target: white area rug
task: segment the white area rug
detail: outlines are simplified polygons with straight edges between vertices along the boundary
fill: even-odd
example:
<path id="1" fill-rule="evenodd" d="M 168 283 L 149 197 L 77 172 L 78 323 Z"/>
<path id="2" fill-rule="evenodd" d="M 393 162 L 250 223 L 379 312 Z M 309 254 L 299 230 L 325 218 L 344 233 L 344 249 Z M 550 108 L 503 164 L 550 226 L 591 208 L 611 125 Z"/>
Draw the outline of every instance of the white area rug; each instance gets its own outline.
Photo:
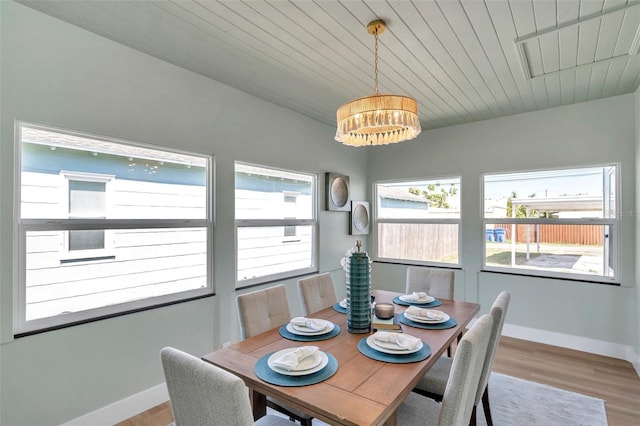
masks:
<path id="1" fill-rule="evenodd" d="M 530 426 L 534 425 L 547 426 L 606 426 L 607 422 L 604 401 L 600 399 L 496 373 L 492 373 L 489 385 L 490 404 L 494 426 Z M 436 424 L 440 404 L 412 392 L 398 411 L 398 425 L 403 426 L 425 425 Z M 479 425 L 486 425 L 483 409 L 479 406 L 477 420 Z"/>
<path id="2" fill-rule="evenodd" d="M 494 426 L 606 426 L 607 422 L 604 401 L 600 399 L 496 373 L 492 373 L 489 385 L 490 402 Z M 412 392 L 407 398 L 398 411 L 398 426 L 415 426 L 436 425 L 440 404 Z M 486 425 L 483 409 L 479 406 L 478 413 L 478 425 Z M 313 424 L 318 426 L 327 424 L 314 418 Z M 281 414 L 269 409 L 269 414 Z"/>

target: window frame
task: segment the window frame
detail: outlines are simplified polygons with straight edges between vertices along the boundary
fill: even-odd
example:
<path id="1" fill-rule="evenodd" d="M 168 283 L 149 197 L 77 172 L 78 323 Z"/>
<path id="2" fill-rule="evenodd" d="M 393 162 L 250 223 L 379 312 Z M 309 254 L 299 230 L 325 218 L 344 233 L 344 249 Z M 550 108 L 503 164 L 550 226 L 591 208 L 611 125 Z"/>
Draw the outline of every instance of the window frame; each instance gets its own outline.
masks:
<path id="1" fill-rule="evenodd" d="M 482 237 L 482 272 L 495 272 L 516 275 L 599 283 L 620 285 L 620 234 L 621 218 L 619 213 L 621 204 L 620 195 L 620 163 L 608 163 L 577 165 L 563 167 L 482 173 L 480 177 Z M 486 218 L 485 213 L 485 177 L 490 176 L 511 174 L 576 170 L 594 168 L 611 168 L 615 168 L 614 178 L 616 183 L 614 195 L 615 217 L 611 218 L 514 218 L 510 217 L 502 218 Z M 614 257 L 612 263 L 614 272 L 614 276 L 595 275 L 512 267 L 503 267 L 492 265 L 487 265 L 487 240 L 485 234 L 488 225 L 496 224 L 507 224 L 515 227 L 519 224 L 542 225 L 600 225 L 609 227 L 609 238 L 614 238 L 612 246 L 614 253 L 609 255 Z M 603 185 L 603 192 L 607 186 Z M 532 246 L 536 242 L 531 242 Z"/>
<path id="2" fill-rule="evenodd" d="M 240 289 L 262 284 L 309 274 L 318 272 L 318 242 L 319 238 L 318 231 L 318 175 L 315 173 L 287 169 L 242 161 L 234 161 L 234 242 L 235 264 L 235 289 Z M 282 219 L 236 219 L 235 196 L 236 187 L 235 178 L 237 164 L 240 165 L 309 176 L 312 180 L 311 189 L 312 190 L 311 201 L 311 218 L 307 219 L 284 218 Z M 283 227 L 283 238 L 292 239 L 284 234 L 284 229 L 291 226 L 310 226 L 311 230 L 311 266 L 258 277 L 250 278 L 243 280 L 239 280 L 238 273 L 238 265 L 239 260 L 238 251 L 238 231 L 240 228 L 263 227 Z M 291 195 L 290 191 L 286 191 L 285 196 Z M 297 238 L 297 234 L 293 239 Z"/>
<path id="3" fill-rule="evenodd" d="M 14 126 L 15 141 L 14 178 L 14 256 L 17 261 L 14 274 L 13 321 L 14 337 L 18 337 L 72 326 L 154 308 L 211 296 L 215 294 L 213 282 L 214 212 L 213 200 L 215 165 L 213 156 L 209 155 L 184 151 L 105 136 L 24 121 L 16 120 Z M 31 218 L 21 219 L 22 167 L 22 127 L 112 143 L 134 148 L 139 148 L 201 158 L 206 164 L 205 217 L 200 219 L 181 218 L 175 219 L 149 219 L 69 218 L 68 213 L 58 218 L 37 219 Z M 68 231 L 79 230 L 104 230 L 106 240 L 112 231 L 125 229 L 166 229 L 170 228 L 206 228 L 206 251 L 206 287 L 187 290 L 156 296 L 58 315 L 26 320 L 26 237 L 28 232 L 39 231 L 60 231 L 67 239 Z M 80 258 L 72 254 L 73 262 L 95 264 L 113 261 L 107 241 L 104 249 L 97 250 L 104 253 Z M 88 173 L 61 171 L 61 174 L 82 178 L 92 175 Z M 61 264 L 68 260 L 68 246 L 64 244 L 60 254 Z M 68 206 L 68 177 L 64 189 L 67 193 L 61 200 Z M 109 197 L 108 181 L 105 195 Z M 110 175 L 94 174 L 106 177 Z"/>
<path id="4" fill-rule="evenodd" d="M 452 268 L 461 268 L 462 262 L 462 221 L 463 215 L 462 206 L 459 207 L 460 215 L 457 219 L 435 218 L 426 218 L 398 219 L 380 218 L 380 210 L 378 194 L 378 184 L 392 184 L 422 182 L 434 182 L 446 180 L 457 179 L 461 198 L 463 183 L 462 175 L 447 175 L 446 176 L 426 177 L 417 177 L 387 180 L 380 180 L 373 182 L 373 188 L 372 188 L 374 204 L 373 215 L 375 225 L 373 234 L 374 260 L 382 262 L 406 265 L 425 266 Z M 444 224 L 453 225 L 457 225 L 458 229 L 457 254 L 457 263 L 452 263 L 424 260 L 388 258 L 379 255 L 379 233 L 378 231 L 380 223 L 398 224 L 439 225 Z"/>

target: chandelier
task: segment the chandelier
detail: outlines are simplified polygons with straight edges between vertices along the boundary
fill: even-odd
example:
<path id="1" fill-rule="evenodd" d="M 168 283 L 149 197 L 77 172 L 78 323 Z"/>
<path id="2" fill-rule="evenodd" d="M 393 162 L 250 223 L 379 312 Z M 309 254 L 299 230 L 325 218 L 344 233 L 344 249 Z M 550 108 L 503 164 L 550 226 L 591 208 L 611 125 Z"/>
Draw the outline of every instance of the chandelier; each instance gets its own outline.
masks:
<path id="1" fill-rule="evenodd" d="M 421 128 L 417 113 L 418 109 L 416 100 L 407 96 L 397 95 L 384 95 L 378 93 L 378 36 L 386 30 L 385 22 L 381 20 L 376 20 L 369 23 L 367 27 L 368 33 L 375 36 L 374 88 L 374 94 L 351 101 L 341 106 L 337 111 L 337 128 L 335 139 L 343 144 L 353 146 L 382 145 L 400 142 L 413 139 L 420 134 Z"/>

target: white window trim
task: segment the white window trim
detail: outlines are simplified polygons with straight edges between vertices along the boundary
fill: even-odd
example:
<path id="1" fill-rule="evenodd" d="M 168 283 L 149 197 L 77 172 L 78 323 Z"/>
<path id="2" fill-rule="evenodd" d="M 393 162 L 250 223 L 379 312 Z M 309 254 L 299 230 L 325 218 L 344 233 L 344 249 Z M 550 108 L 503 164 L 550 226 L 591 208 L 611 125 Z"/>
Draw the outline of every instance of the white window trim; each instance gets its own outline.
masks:
<path id="1" fill-rule="evenodd" d="M 374 181 L 372 190 L 374 203 L 373 215 L 374 219 L 373 243 L 374 251 L 374 260 L 389 263 L 406 265 L 427 266 L 458 268 L 462 265 L 462 219 L 463 213 L 460 208 L 460 217 L 456 219 L 429 219 L 423 218 L 407 219 L 403 218 L 401 219 L 379 218 L 379 212 L 378 193 L 377 189 L 379 184 L 383 184 L 426 181 L 433 181 L 451 179 L 459 179 L 460 193 L 463 185 L 461 176 L 440 176 L 436 177 L 424 177 Z M 378 255 L 378 223 L 401 224 L 454 224 L 458 226 L 458 263 L 449 263 L 433 261 L 424 261 L 409 259 L 386 258 Z"/>
<path id="2" fill-rule="evenodd" d="M 261 284 L 290 278 L 317 272 L 318 270 L 318 244 L 319 246 L 317 200 L 318 192 L 317 188 L 318 182 L 318 178 L 317 174 L 301 171 L 296 171 L 263 165 L 236 161 L 234 164 L 234 176 L 235 174 L 235 166 L 238 164 L 292 173 L 306 175 L 312 178 L 312 217 L 308 219 L 236 219 L 234 229 L 235 277 L 235 288 L 239 289 Z M 269 275 L 241 280 L 238 279 L 238 249 L 237 245 L 239 228 L 256 227 L 284 227 L 285 225 L 298 226 L 312 226 L 311 263 L 310 267 L 297 269 Z M 290 195 L 291 191 L 284 194 Z"/>
<path id="3" fill-rule="evenodd" d="M 619 213 L 621 204 L 620 193 L 620 163 L 604 163 L 602 164 L 576 165 L 553 169 L 540 169 L 493 173 L 482 173 L 481 178 L 481 194 L 482 206 L 481 210 L 482 222 L 482 271 L 497 272 L 508 274 L 531 276 L 546 278 L 553 278 L 611 284 L 620 284 L 620 217 Z M 564 219 L 556 218 L 484 218 L 484 206 L 485 176 L 490 175 L 513 173 L 521 173 L 558 170 L 570 170 L 593 167 L 615 167 L 616 172 L 615 179 L 616 184 L 615 193 L 615 204 L 616 218 L 586 218 L 582 219 L 568 218 Z M 486 264 L 486 242 L 485 232 L 486 226 L 494 224 L 536 224 L 587 225 L 608 225 L 613 235 L 615 252 L 613 261 L 614 271 L 614 276 L 593 275 L 551 271 L 512 267 L 500 267 Z"/>
<path id="4" fill-rule="evenodd" d="M 16 120 L 14 126 L 15 141 L 14 186 L 14 208 L 14 259 L 18 260 L 14 272 L 13 317 L 13 329 L 14 335 L 30 334 L 34 332 L 40 332 L 107 318 L 158 306 L 186 301 L 215 294 L 213 283 L 214 212 L 215 164 L 212 156 L 188 152 L 86 133 L 73 131 Z M 208 172 L 206 178 L 206 219 L 123 219 L 20 219 L 21 195 L 21 145 L 22 137 L 21 130 L 23 126 L 33 128 L 99 140 L 103 140 L 129 146 L 200 157 L 205 161 Z M 202 227 L 207 229 L 207 272 L 206 287 L 91 309 L 55 316 L 26 321 L 26 232 L 37 230 L 60 230 L 104 229 L 107 231 L 117 229 L 140 229 L 141 227 L 152 228 L 185 228 Z M 86 176 L 91 174 L 74 172 L 68 175 Z"/>

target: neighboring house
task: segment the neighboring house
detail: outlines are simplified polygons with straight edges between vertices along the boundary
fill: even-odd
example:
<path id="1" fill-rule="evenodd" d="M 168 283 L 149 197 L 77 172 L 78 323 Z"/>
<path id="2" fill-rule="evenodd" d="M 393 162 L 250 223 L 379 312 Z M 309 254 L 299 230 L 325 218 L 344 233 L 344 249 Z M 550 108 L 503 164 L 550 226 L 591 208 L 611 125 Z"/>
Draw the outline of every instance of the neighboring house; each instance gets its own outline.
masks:
<path id="1" fill-rule="evenodd" d="M 88 219 L 121 220 L 191 218 L 204 217 L 206 202 L 202 166 L 183 163 L 181 155 L 143 149 L 100 141 L 24 128 L 23 132 L 21 181 L 22 187 L 21 218 L 76 220 Z M 186 228 L 129 229 L 83 229 L 28 232 L 26 239 L 26 320 L 30 320 L 121 303 L 206 286 L 206 230 Z M 133 158 L 132 151 L 140 156 Z"/>

